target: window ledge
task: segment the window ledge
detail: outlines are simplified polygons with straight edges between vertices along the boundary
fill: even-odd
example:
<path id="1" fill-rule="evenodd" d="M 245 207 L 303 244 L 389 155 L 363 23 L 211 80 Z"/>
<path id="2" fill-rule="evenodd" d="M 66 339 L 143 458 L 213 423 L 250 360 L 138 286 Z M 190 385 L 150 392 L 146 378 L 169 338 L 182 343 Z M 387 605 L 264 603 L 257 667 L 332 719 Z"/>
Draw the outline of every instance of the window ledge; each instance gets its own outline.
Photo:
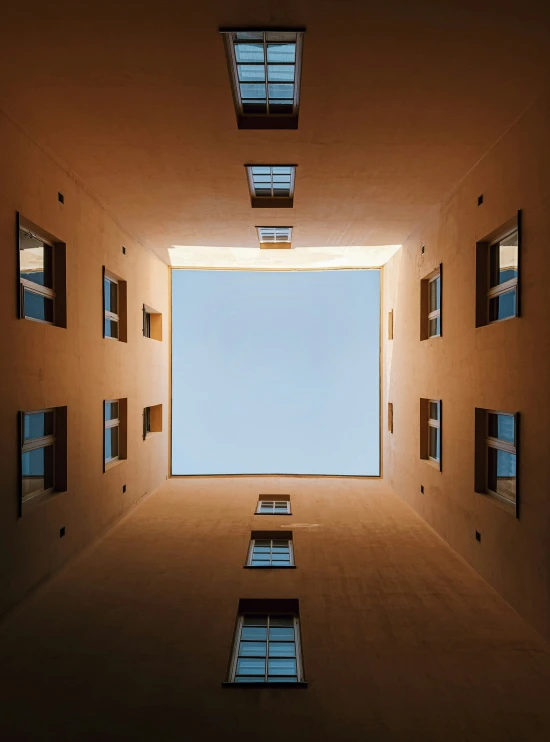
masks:
<path id="1" fill-rule="evenodd" d="M 517 518 L 517 506 L 512 503 L 507 503 L 495 496 L 490 493 L 486 492 L 477 492 L 477 494 L 494 505 L 500 508 L 500 509 Z"/>
<path id="2" fill-rule="evenodd" d="M 62 494 L 66 494 L 67 490 L 57 490 L 52 492 L 44 492 L 37 495 L 27 500 L 22 503 L 22 514 L 24 515 L 30 512 L 39 506 L 53 499 Z"/>
<path id="3" fill-rule="evenodd" d="M 257 566 L 253 565 L 243 565 L 243 568 L 248 569 L 256 569 L 263 570 L 274 569 L 278 570 L 283 569 L 296 569 L 296 565 L 282 566 L 272 565 L 264 567 Z"/>
<path id="4" fill-rule="evenodd" d="M 268 688 L 308 688 L 308 683 L 304 681 L 294 682 L 240 682 L 242 683 L 225 681 L 221 683 L 223 688 L 259 688 L 263 689 Z"/>
<path id="5" fill-rule="evenodd" d="M 149 431 L 143 439 L 145 441 L 153 437 L 155 437 L 162 433 L 162 431 Z"/>
<path id="6" fill-rule="evenodd" d="M 120 458 L 113 461 L 109 462 L 105 464 L 105 472 L 125 462 L 127 460 L 123 458 Z"/>
<path id="7" fill-rule="evenodd" d="M 280 516 L 290 516 L 293 514 L 291 513 L 269 513 L 255 512 L 254 514 L 256 515 L 273 516 L 279 517 Z"/>
<path id="8" fill-rule="evenodd" d="M 437 463 L 427 458 L 420 459 L 429 465 L 437 471 L 441 473 L 441 467 L 440 463 Z"/>

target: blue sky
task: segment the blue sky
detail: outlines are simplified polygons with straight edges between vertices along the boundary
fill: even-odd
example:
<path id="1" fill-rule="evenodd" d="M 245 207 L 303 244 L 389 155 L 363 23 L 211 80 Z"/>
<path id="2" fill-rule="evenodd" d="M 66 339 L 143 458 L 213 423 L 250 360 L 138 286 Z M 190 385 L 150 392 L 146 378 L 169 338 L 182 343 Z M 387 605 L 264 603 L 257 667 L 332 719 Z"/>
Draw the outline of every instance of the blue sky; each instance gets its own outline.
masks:
<path id="1" fill-rule="evenodd" d="M 378 270 L 295 272 L 264 272 L 173 270 L 172 359 L 172 474 L 212 474 L 257 473 L 379 475 L 379 365 L 380 279 Z"/>

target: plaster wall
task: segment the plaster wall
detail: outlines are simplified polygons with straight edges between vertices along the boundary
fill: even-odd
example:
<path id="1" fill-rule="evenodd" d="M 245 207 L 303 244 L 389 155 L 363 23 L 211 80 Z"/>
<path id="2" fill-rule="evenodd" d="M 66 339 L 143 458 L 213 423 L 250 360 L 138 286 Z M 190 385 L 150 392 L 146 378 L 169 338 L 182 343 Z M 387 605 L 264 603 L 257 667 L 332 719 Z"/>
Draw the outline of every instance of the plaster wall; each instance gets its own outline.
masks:
<path id="1" fill-rule="evenodd" d="M 550 735 L 550 710 L 546 699 L 550 680 L 550 652 L 541 638 L 381 480 L 278 477 L 173 478 L 140 504 L 110 532 L 21 605 L 0 628 L 0 660 L 5 680 L 0 735 L 9 740 L 208 740 L 213 739 L 312 740 L 437 742 L 547 740 Z M 263 688 L 221 687 L 226 679 L 239 598 L 298 598 L 306 688 Z M 296 570 L 244 569 L 251 530 L 292 530 Z M 259 494 L 290 494 L 292 516 L 254 515 Z"/>
<path id="2" fill-rule="evenodd" d="M 389 433 L 384 423 L 384 470 L 391 486 L 527 620 L 548 637 L 550 633 L 549 549 L 548 534 L 550 516 L 549 469 L 550 429 L 548 425 L 550 362 L 550 337 L 548 331 L 548 290 L 546 280 L 550 266 L 548 235 L 550 231 L 550 100 L 542 97 L 497 143 L 423 225 L 415 231 L 383 270 L 385 322 L 389 309 L 394 309 L 394 340 L 384 332 L 384 414 L 388 403 L 393 401 L 394 433 Z M 475 328 L 475 291 L 476 243 L 515 216 L 518 209 L 522 209 L 523 241 L 521 252 L 521 317 Z M 502 509 L 494 500 L 474 492 L 474 407 L 520 413 L 519 496 L 519 519 Z M 442 399 L 442 472 L 419 458 L 419 398 Z M 443 263 L 442 313 L 443 337 L 420 341 L 420 281 Z M 481 535 L 481 543 L 475 540 L 476 529 Z M 483 194 L 483 204 L 478 206 L 478 195 Z"/>
<path id="3" fill-rule="evenodd" d="M 7 117 L 0 113 L 0 240 L 2 255 L 0 303 L 3 326 L 3 357 L 0 366 L 1 405 L 0 410 L 1 489 L 0 494 L 0 613 L 7 609 L 130 509 L 141 498 L 167 478 L 169 268 L 138 243 L 109 216 L 91 193 L 69 172 L 51 158 Z M 66 243 L 67 289 L 67 329 L 17 318 L 17 271 L 16 212 Z M 67 405 L 68 421 L 68 491 L 50 496 L 18 518 L 18 461 L 20 454 L 17 429 L 17 412 Z M 103 474 L 103 399 L 128 398 L 128 458 Z M 127 343 L 103 339 L 102 266 L 127 281 Z M 164 331 L 162 343 L 142 336 L 142 308 L 143 302 L 163 314 Z M 163 404 L 163 432 L 142 440 L 142 415 L 144 406 Z M 58 191 L 64 194 L 64 205 L 58 201 Z M 67 531 L 60 539 L 61 527 Z"/>

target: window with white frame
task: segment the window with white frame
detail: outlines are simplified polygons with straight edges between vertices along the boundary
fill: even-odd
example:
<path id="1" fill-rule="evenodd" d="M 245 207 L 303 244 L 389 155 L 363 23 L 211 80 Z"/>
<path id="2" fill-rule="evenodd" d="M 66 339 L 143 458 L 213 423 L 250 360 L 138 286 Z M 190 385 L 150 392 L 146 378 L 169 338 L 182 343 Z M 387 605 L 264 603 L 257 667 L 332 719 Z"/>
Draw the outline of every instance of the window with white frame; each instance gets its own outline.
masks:
<path id="1" fill-rule="evenodd" d="M 434 464 L 441 470 L 441 426 L 442 414 L 441 416 L 442 405 L 441 400 L 420 399 L 420 458 L 427 460 Z"/>
<path id="2" fill-rule="evenodd" d="M 238 124 L 239 128 L 297 128 L 298 121 L 303 30 L 254 30 L 220 29 L 224 37 Z"/>
<path id="3" fill-rule="evenodd" d="M 268 567 L 281 568 L 294 566 L 294 558 L 292 540 L 292 534 L 289 532 L 283 532 L 272 534 L 269 532 L 252 532 L 247 561 L 247 566 L 252 567 L 264 568 Z"/>
<path id="4" fill-rule="evenodd" d="M 108 338 L 119 339 L 120 334 L 119 329 L 119 284 L 117 280 L 109 274 L 105 273 L 104 278 L 103 294 L 104 300 L 104 337 Z"/>
<path id="5" fill-rule="evenodd" d="M 23 504 L 40 494 L 52 492 L 54 488 L 54 465 L 55 457 L 54 453 L 55 439 L 55 409 L 37 411 L 23 413 L 22 438 L 22 466 L 21 470 L 22 478 L 21 495 Z"/>
<path id="6" fill-rule="evenodd" d="M 233 683 L 294 683 L 303 682 L 303 674 L 300 645 L 299 619 L 297 615 L 281 613 L 243 613 L 238 618 L 229 681 Z"/>
<path id="7" fill-rule="evenodd" d="M 121 400 L 106 400 L 104 403 L 104 462 L 105 466 L 116 461 L 120 458 L 124 458 L 121 454 L 123 449 L 121 437 Z"/>
<path id="8" fill-rule="evenodd" d="M 517 514 L 518 491 L 517 482 L 518 428 L 519 413 L 515 414 L 476 408 L 476 491 L 490 495 L 508 506 Z"/>
<path id="9" fill-rule="evenodd" d="M 518 230 L 516 229 L 489 245 L 489 284 L 487 294 L 487 309 L 488 323 L 517 316 L 517 289 L 519 269 L 518 259 L 519 251 Z"/>
<path id="10" fill-rule="evenodd" d="M 283 247 L 290 248 L 292 235 L 292 227 L 257 227 L 260 247 L 268 248 Z"/>
<path id="11" fill-rule="evenodd" d="M 55 309 L 54 271 L 53 267 L 54 255 L 54 247 L 45 240 L 24 227 L 20 227 L 19 242 L 21 299 L 22 316 L 27 319 L 31 319 L 54 324 Z"/>
<path id="12" fill-rule="evenodd" d="M 438 337 L 441 333 L 441 276 L 439 270 L 435 275 L 428 280 L 428 337 Z"/>
<path id="13" fill-rule="evenodd" d="M 264 499 L 261 495 L 257 505 L 256 514 L 262 514 L 287 515 L 291 515 L 290 503 L 290 499 L 276 499 L 277 495 L 270 499 Z"/>
<path id="14" fill-rule="evenodd" d="M 296 165 L 246 165 L 251 196 L 251 203 L 253 208 L 292 207 L 293 203 L 295 176 Z"/>
<path id="15" fill-rule="evenodd" d="M 440 413 L 441 407 L 441 401 L 429 400 L 429 406 L 428 429 L 428 458 L 439 465 L 441 456 L 441 417 Z"/>
<path id="16" fill-rule="evenodd" d="M 53 408 L 19 413 L 21 457 L 20 502 L 19 514 L 21 515 L 24 507 L 32 501 L 38 500 L 40 496 L 49 494 L 53 492 L 66 490 L 67 470 L 67 407 L 57 407 Z"/>

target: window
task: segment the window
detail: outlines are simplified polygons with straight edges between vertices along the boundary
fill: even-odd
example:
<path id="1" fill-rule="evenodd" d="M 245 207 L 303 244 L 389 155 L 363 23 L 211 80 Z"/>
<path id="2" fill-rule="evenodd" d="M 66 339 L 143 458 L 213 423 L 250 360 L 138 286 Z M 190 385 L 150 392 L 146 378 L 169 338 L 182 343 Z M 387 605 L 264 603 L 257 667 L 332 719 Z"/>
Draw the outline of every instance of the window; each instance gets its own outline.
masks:
<path id="1" fill-rule="evenodd" d="M 290 502 L 290 496 L 286 495 L 260 495 L 256 510 L 256 514 L 291 515 Z"/>
<path id="2" fill-rule="evenodd" d="M 19 317 L 55 325 L 66 328 L 65 291 L 65 245 L 31 227 L 24 224 L 18 214 L 18 247 L 20 291 L 19 296 Z"/>
<path id="3" fill-rule="evenodd" d="M 520 272 L 519 263 L 521 252 L 520 248 L 521 230 L 521 211 L 518 216 L 498 230 L 496 238 L 494 233 L 481 242 L 477 242 L 476 255 L 477 266 L 476 283 L 476 327 L 494 322 L 519 316 L 519 284 Z"/>
<path id="4" fill-rule="evenodd" d="M 159 312 L 144 304 L 143 307 L 143 333 L 144 337 L 162 341 L 162 314 Z"/>
<path id="5" fill-rule="evenodd" d="M 126 458 L 126 399 L 120 399 L 118 400 L 106 400 L 104 403 L 104 472 L 109 465 Z"/>
<path id="6" fill-rule="evenodd" d="M 291 248 L 292 227 L 257 227 L 259 240 L 260 244 L 260 248 Z"/>
<path id="7" fill-rule="evenodd" d="M 110 338 L 126 342 L 126 282 L 107 272 L 104 267 L 103 272 L 103 294 L 104 318 L 103 337 Z"/>
<path id="8" fill-rule="evenodd" d="M 240 600 L 239 612 L 229 676 L 229 683 L 279 683 L 290 684 L 303 683 L 303 672 L 301 656 L 299 619 L 296 600 L 249 600 Z"/>
<path id="9" fill-rule="evenodd" d="M 21 470 L 20 493 L 20 514 L 25 505 L 39 496 L 66 489 L 66 407 L 61 407 L 36 411 L 20 413 Z"/>
<path id="10" fill-rule="evenodd" d="M 296 165 L 246 165 L 251 197 L 251 204 L 253 208 L 291 208 L 293 204 L 295 173 Z"/>
<path id="11" fill-rule="evenodd" d="M 251 538 L 246 566 L 261 568 L 286 568 L 294 566 L 294 561 L 292 541 L 292 532 L 286 531 L 275 532 L 261 531 L 252 531 Z"/>
<path id="12" fill-rule="evenodd" d="M 162 404 L 157 405 L 144 408 L 143 419 L 143 436 L 144 440 L 149 434 L 163 431 L 162 430 Z"/>
<path id="13" fill-rule="evenodd" d="M 518 425 L 519 415 L 480 409 L 476 409 L 476 476 L 475 487 L 478 492 L 490 495 L 508 506 L 517 516 L 517 463 Z"/>
<path id="14" fill-rule="evenodd" d="M 421 340 L 441 336 L 442 332 L 441 305 L 442 297 L 441 291 L 442 287 L 442 266 L 440 265 L 438 269 L 421 281 Z"/>
<path id="15" fill-rule="evenodd" d="M 303 30 L 254 30 L 220 29 L 225 41 L 226 52 L 232 85 L 232 89 L 239 128 L 294 129 L 298 127 L 301 59 L 302 53 Z"/>
<path id="16" fill-rule="evenodd" d="M 421 399 L 420 404 L 420 421 L 421 425 L 420 434 L 420 457 L 431 462 L 441 470 L 441 400 Z"/>
<path id="17" fill-rule="evenodd" d="M 388 340 L 393 340 L 394 334 L 394 316 L 393 309 L 388 312 Z"/>
<path id="18" fill-rule="evenodd" d="M 393 434 L 393 403 L 389 402 L 388 405 L 388 431 Z"/>

